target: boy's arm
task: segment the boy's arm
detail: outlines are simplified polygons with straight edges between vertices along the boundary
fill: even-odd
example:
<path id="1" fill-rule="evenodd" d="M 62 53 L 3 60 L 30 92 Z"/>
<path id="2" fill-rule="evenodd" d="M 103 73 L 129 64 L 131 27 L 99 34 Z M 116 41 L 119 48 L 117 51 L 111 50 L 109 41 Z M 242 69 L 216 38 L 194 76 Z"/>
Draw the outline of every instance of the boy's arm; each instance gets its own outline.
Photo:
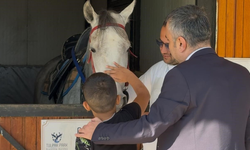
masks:
<path id="1" fill-rule="evenodd" d="M 151 96 L 151 85 L 152 87 L 151 80 L 152 80 L 151 73 L 151 69 L 148 70 L 143 74 L 139 77 L 140 81 L 144 84 L 148 91 Z M 134 90 L 132 86 L 130 85 L 128 85 L 127 91 L 129 94 L 129 98 L 128 103 L 129 103 L 133 102 L 137 95 Z"/>
<path id="2" fill-rule="evenodd" d="M 107 70 L 104 72 L 108 74 L 117 82 L 130 82 L 128 83 L 132 86 L 135 91 L 137 95 L 137 96 L 134 101 L 135 102 L 139 104 L 141 109 L 141 111 L 142 115 L 147 107 L 150 97 L 149 93 L 147 89 L 144 85 L 139 79 L 136 75 L 129 70 L 123 67 L 116 63 L 114 63 L 116 67 L 108 66 L 106 67 L 110 69 L 111 70 Z"/>

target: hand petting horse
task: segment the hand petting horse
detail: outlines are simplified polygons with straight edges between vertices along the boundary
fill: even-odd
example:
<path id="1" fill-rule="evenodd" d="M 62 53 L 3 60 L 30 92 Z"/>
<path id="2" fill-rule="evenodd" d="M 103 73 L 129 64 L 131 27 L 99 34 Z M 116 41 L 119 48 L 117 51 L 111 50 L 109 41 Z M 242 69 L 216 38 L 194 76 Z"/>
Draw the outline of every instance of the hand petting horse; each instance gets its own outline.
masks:
<path id="1" fill-rule="evenodd" d="M 96 72 L 105 72 L 107 65 L 112 65 L 116 62 L 124 67 L 128 67 L 128 57 L 129 49 L 131 45 L 125 30 L 125 24 L 129 21 L 129 17 L 133 11 L 135 4 L 135 0 L 120 13 L 104 10 L 97 14 L 94 10 L 89 1 L 86 1 L 83 7 L 83 13 L 86 20 L 91 26 L 91 29 L 87 29 L 77 38 L 74 36 L 64 43 L 64 49 L 61 57 L 58 56 L 50 61 L 42 68 L 37 77 L 35 91 L 35 103 L 41 103 L 45 104 L 49 103 L 74 104 L 81 104 L 83 98 L 81 90 L 81 82 L 87 78 L 92 74 Z M 123 93 L 125 83 L 116 83 L 118 93 L 122 99 L 118 109 L 122 107 L 126 102 L 126 97 Z M 74 55 L 81 69 L 80 74 L 73 62 Z M 72 52 L 72 56 L 70 55 L 70 51 Z M 81 76 L 81 72 L 83 73 L 83 77 Z"/>

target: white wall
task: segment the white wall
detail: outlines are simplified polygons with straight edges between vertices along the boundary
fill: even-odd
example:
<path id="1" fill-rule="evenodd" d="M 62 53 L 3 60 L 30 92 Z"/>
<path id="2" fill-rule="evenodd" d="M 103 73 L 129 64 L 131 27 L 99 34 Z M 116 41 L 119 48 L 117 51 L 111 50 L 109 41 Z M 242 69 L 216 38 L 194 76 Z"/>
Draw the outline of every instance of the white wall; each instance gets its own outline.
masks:
<path id="1" fill-rule="evenodd" d="M 232 58 L 226 57 L 224 58 L 233 62 L 243 66 L 247 69 L 248 69 L 249 73 L 250 71 L 250 58 Z"/>
<path id="2" fill-rule="evenodd" d="M 140 70 L 141 72 L 145 72 L 148 68 L 158 61 L 162 60 L 162 56 L 161 56 L 159 48 L 156 44 L 155 40 L 159 38 L 160 32 L 161 27 L 165 18 L 170 11 L 178 7 L 189 4 L 195 4 L 195 0 L 159 0 L 155 1 L 149 0 L 141 0 L 141 24 L 140 33 L 141 31 L 140 38 Z"/>

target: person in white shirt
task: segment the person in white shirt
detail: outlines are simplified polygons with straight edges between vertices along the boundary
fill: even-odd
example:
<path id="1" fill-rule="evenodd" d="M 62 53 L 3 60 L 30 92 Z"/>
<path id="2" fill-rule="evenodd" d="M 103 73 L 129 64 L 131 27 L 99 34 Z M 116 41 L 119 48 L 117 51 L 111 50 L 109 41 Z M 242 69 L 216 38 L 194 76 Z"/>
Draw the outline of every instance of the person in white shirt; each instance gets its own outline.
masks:
<path id="1" fill-rule="evenodd" d="M 160 38 L 155 41 L 158 45 L 160 49 L 160 51 L 163 57 L 163 59 L 152 66 L 142 75 L 139 78 L 146 87 L 148 90 L 150 94 L 150 103 L 149 101 L 150 106 L 153 104 L 158 97 L 161 91 L 161 89 L 165 76 L 168 72 L 170 70 L 178 64 L 178 62 L 172 56 L 169 50 L 168 45 L 164 40 L 166 40 L 165 35 L 166 24 L 164 21 L 160 34 Z M 129 95 L 129 98 L 128 103 L 131 103 L 136 97 L 137 96 L 133 88 L 129 84 L 127 91 Z M 148 143 L 144 143 L 143 146 L 143 150 L 151 150 L 156 147 L 157 141 L 156 139 L 154 142 Z"/>
<path id="2" fill-rule="evenodd" d="M 156 40 L 156 42 L 158 45 L 160 49 L 160 51 L 163 57 L 163 60 L 155 64 L 148 69 L 144 74 L 140 76 L 140 79 L 144 84 L 148 90 L 150 94 L 150 106 L 154 103 L 160 93 L 160 92 L 165 76 L 169 70 L 171 70 L 174 66 L 178 64 L 178 63 L 172 56 L 169 50 L 168 45 L 169 44 L 164 41 L 166 39 L 165 36 L 165 31 L 166 27 L 163 25 L 161 29 L 160 36 L 160 38 Z M 136 95 L 136 94 L 133 89 L 132 86 L 128 86 L 127 92 L 129 93 L 129 98 L 128 103 L 130 103 L 135 99 Z M 162 23 L 165 24 L 167 23 Z"/>

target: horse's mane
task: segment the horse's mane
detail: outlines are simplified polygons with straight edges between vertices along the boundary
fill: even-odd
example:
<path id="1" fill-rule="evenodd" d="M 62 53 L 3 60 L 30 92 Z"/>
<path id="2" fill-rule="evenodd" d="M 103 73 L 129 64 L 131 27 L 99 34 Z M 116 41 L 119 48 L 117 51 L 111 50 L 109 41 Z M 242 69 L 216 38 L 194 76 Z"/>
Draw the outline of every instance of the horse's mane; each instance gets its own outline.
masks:
<path id="1" fill-rule="evenodd" d="M 113 28 L 118 34 L 124 38 L 126 38 L 126 36 L 125 36 L 122 28 L 115 26 L 107 26 L 107 24 L 117 24 L 117 22 L 111 15 L 111 13 L 116 13 L 117 15 L 117 12 L 113 11 L 102 10 L 98 13 L 99 15 L 99 23 L 98 23 L 100 27 L 101 31 L 100 29 L 100 35 L 101 35 L 105 32 L 103 31 L 109 27 Z"/>
<path id="2" fill-rule="evenodd" d="M 99 15 L 99 24 L 101 28 L 105 28 L 107 23 L 116 24 L 117 23 L 113 17 L 111 15 L 111 11 L 103 10 L 102 10 L 98 13 Z M 116 13 L 115 11 L 114 13 Z"/>

